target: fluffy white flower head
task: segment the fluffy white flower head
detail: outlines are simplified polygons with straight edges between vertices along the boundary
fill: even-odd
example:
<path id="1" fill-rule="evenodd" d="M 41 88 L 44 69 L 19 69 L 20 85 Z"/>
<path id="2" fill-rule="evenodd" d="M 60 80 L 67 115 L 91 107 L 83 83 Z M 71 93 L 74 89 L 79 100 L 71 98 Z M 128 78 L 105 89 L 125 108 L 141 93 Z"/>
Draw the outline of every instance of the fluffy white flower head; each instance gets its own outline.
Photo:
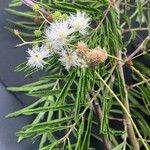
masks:
<path id="1" fill-rule="evenodd" d="M 58 44 L 66 44 L 66 43 L 69 39 L 69 37 L 68 37 L 73 31 L 73 29 L 69 27 L 68 21 L 59 21 L 55 22 L 51 23 L 51 24 L 46 30 L 46 35 L 49 40 L 54 41 Z"/>
<path id="2" fill-rule="evenodd" d="M 46 48 L 47 52 L 48 50 L 51 55 L 55 54 L 59 54 L 63 49 L 63 44 L 62 43 L 58 41 L 53 41 L 55 40 L 51 41 L 53 40 L 47 40 L 44 44 L 45 50 Z"/>
<path id="3" fill-rule="evenodd" d="M 84 35 L 85 33 L 86 35 L 87 29 L 89 27 L 89 23 L 91 19 L 92 18 L 90 18 L 84 13 L 79 12 L 81 11 L 77 11 L 76 15 L 71 15 L 70 18 L 70 26 L 75 30 L 73 31 L 78 31 L 82 34 Z"/>
<path id="4" fill-rule="evenodd" d="M 27 63 L 30 67 L 43 68 L 44 64 L 46 63 L 43 59 L 47 57 L 49 57 L 49 52 L 46 50 L 45 49 L 42 45 L 42 47 L 39 47 L 37 44 L 35 47 L 34 45 L 32 49 L 28 49 L 28 52 L 27 50 L 29 57 L 27 57 L 28 59 L 28 63 Z"/>
<path id="5" fill-rule="evenodd" d="M 60 59 L 59 59 L 61 62 L 64 67 L 65 65 L 66 70 L 70 70 L 69 69 L 74 66 L 79 66 L 80 64 L 80 58 L 78 57 L 76 52 L 75 51 L 73 52 L 68 53 L 65 51 L 64 50 L 61 54 Z"/>

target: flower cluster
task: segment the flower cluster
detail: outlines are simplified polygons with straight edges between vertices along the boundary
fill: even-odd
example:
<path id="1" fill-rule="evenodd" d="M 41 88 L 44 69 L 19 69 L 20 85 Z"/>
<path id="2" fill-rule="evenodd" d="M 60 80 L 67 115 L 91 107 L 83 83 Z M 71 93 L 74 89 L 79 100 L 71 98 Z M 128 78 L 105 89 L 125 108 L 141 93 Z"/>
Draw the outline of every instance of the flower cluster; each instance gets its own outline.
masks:
<path id="1" fill-rule="evenodd" d="M 44 60 L 45 58 L 50 57 L 54 55 L 58 55 L 59 56 L 59 60 L 62 64 L 68 70 L 72 67 L 77 67 L 75 66 L 83 67 L 87 66 L 88 63 L 99 63 L 104 61 L 107 57 L 107 53 L 103 51 L 98 48 L 94 50 L 90 50 L 87 45 L 83 42 L 78 42 L 78 46 L 71 45 L 71 44 L 76 38 L 76 36 L 83 36 L 87 34 L 88 34 L 88 30 L 90 26 L 90 24 L 91 18 L 86 15 L 85 13 L 81 13 L 79 10 L 75 15 L 71 15 L 66 18 L 58 19 L 58 12 L 54 13 L 57 20 L 51 23 L 46 27 L 44 32 L 45 36 L 44 42 L 43 42 L 41 47 L 37 46 L 37 45 L 33 47 L 34 48 L 28 50 L 29 57 L 28 58 L 28 64 L 30 67 L 43 68 L 46 62 Z M 104 56 L 105 54 L 104 58 L 100 58 Z"/>

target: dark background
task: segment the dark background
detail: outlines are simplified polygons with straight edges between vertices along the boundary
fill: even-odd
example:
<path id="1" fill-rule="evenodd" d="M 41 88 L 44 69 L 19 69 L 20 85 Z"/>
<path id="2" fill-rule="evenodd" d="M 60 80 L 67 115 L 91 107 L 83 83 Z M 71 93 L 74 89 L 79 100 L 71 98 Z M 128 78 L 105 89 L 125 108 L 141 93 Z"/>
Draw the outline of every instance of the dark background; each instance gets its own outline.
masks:
<path id="1" fill-rule="evenodd" d="M 6 119 L 5 116 L 9 113 L 20 109 L 29 104 L 33 102 L 34 100 L 28 97 L 28 98 L 23 94 L 17 94 L 17 95 L 7 92 L 5 87 L 12 86 L 17 86 L 21 85 L 25 83 L 28 83 L 36 79 L 39 74 L 38 74 L 32 79 L 25 79 L 23 73 L 18 73 L 14 72 L 15 67 L 20 63 L 24 61 L 26 56 L 26 47 L 23 47 L 15 48 L 15 45 L 20 42 L 17 37 L 14 36 L 3 27 L 10 26 L 6 20 L 6 19 L 15 17 L 8 13 L 4 10 L 7 6 L 10 1 L 11 0 L 0 0 L 0 150 L 37 150 L 37 144 L 32 144 L 30 140 L 26 140 L 22 142 L 19 144 L 17 144 L 17 139 L 15 135 L 15 134 L 20 128 L 26 124 L 27 124 L 32 121 L 32 118 L 26 117 L 20 117 L 13 119 Z"/>

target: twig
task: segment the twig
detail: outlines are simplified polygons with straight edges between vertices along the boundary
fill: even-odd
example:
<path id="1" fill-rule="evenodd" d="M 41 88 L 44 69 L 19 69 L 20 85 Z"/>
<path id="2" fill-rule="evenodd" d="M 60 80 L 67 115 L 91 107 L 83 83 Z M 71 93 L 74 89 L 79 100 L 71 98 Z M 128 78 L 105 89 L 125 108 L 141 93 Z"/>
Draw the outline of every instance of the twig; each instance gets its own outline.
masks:
<path id="1" fill-rule="evenodd" d="M 120 122 L 124 122 L 125 120 L 121 118 L 118 118 L 110 116 L 109 118 L 110 120 L 114 120 Z"/>
<path id="2" fill-rule="evenodd" d="M 96 98 L 93 102 L 93 106 L 98 122 L 98 123 L 100 127 L 100 122 L 102 119 L 102 111 L 100 106 Z M 112 150 L 111 145 L 106 135 L 102 134 L 101 133 L 103 143 L 104 145 L 104 149 L 107 150 L 111 150 L 111 148 Z"/>
<path id="3" fill-rule="evenodd" d="M 128 86 L 128 90 L 132 89 L 132 88 L 136 87 L 145 83 L 150 82 L 150 79 L 148 79 L 145 81 L 146 80 L 133 84 Z"/>
<path id="4" fill-rule="evenodd" d="M 147 80 L 141 72 L 140 74 L 140 71 L 134 67 L 132 66 L 130 66 L 133 71 L 144 81 L 145 81 L 145 84 L 146 82 L 149 87 L 150 85 L 149 81 L 148 83 L 148 78 Z"/>
<path id="5" fill-rule="evenodd" d="M 109 54 L 108 53 L 108 57 L 115 59 L 124 63 L 125 61 L 124 60 L 119 58 Z"/>
<path id="6" fill-rule="evenodd" d="M 51 23 L 44 15 L 40 10 L 39 13 L 47 23 L 51 24 Z"/>
<path id="7" fill-rule="evenodd" d="M 150 35 L 148 35 L 145 39 L 135 51 L 127 57 L 127 61 L 131 60 L 133 56 L 134 57 L 137 53 L 139 53 L 140 50 L 144 49 L 145 46 L 150 39 Z"/>
<path id="8" fill-rule="evenodd" d="M 150 50 L 145 50 L 147 51 L 144 51 L 141 53 L 133 57 L 132 56 L 132 60 L 144 55 L 148 53 L 149 51 L 150 53 Z"/>
<path id="9" fill-rule="evenodd" d="M 43 42 L 45 40 L 41 40 L 37 41 L 33 41 L 29 42 L 25 41 L 22 43 L 16 45 L 16 47 L 18 47 L 26 45 L 35 44 Z"/>
<path id="10" fill-rule="evenodd" d="M 143 31 L 150 30 L 150 28 L 128 28 L 130 29 L 125 29 L 121 32 L 125 33 L 135 31 Z"/>

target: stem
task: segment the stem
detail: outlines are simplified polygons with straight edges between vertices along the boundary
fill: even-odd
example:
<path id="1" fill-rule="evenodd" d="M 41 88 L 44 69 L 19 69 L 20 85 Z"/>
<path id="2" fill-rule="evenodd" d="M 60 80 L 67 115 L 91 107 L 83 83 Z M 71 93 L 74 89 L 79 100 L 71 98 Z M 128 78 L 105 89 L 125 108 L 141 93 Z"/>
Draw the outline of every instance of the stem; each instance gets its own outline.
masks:
<path id="1" fill-rule="evenodd" d="M 38 41 L 33 41 L 29 42 L 25 41 L 23 43 L 19 44 L 16 45 L 16 47 L 24 46 L 24 45 L 37 44 L 43 42 L 45 40 L 40 40 Z"/>
<path id="2" fill-rule="evenodd" d="M 124 63 L 124 60 L 121 59 L 112 55 L 108 54 L 107 53 L 108 57 L 115 59 Z"/>
<path id="3" fill-rule="evenodd" d="M 143 49 L 144 49 L 145 46 L 150 39 L 150 35 L 148 35 L 145 39 L 140 45 L 132 54 L 128 56 L 127 60 L 128 62 L 131 58 L 132 60 L 132 56 L 133 57 Z"/>
<path id="4" fill-rule="evenodd" d="M 150 86 L 150 82 L 149 84 L 148 79 L 146 79 L 142 73 L 139 73 L 141 72 L 134 67 L 132 65 L 131 68 L 139 77 L 141 77 L 142 80 L 146 82 L 144 83 L 147 83 L 148 86 Z"/>
<path id="5" fill-rule="evenodd" d="M 129 142 L 130 140 L 132 147 L 133 145 L 133 149 L 137 150 L 141 149 L 139 148 L 139 144 L 136 137 L 131 121 L 127 114 L 124 112 L 123 116 L 125 121 L 124 124 L 126 126 L 125 129 L 127 126 L 127 131 L 129 139 Z M 123 100 L 124 98 L 123 104 L 127 111 L 130 113 L 130 109 L 128 97 L 128 92 L 126 86 L 124 74 L 123 67 L 123 65 L 120 61 L 118 64 L 118 68 L 120 76 L 122 81 L 123 86 L 123 90 L 122 92 L 124 93 Z M 121 51 L 118 51 L 118 55 L 117 53 L 119 59 L 121 59 L 122 58 L 121 53 Z"/>
<path id="6" fill-rule="evenodd" d="M 95 71 L 95 73 L 97 76 L 106 87 L 114 97 L 120 105 L 129 118 L 136 132 L 140 139 L 146 150 L 150 150 L 149 149 L 147 145 L 147 143 L 145 143 L 145 141 L 142 137 L 137 127 L 132 118 L 130 114 L 121 101 L 109 86 L 106 82 L 107 81 L 103 80 L 101 76 Z"/>
<path id="7" fill-rule="evenodd" d="M 124 120 L 124 125 L 125 131 L 127 128 L 127 131 L 129 139 L 130 142 L 133 147 L 133 149 L 138 150 L 140 149 L 139 144 L 136 138 L 136 137 L 132 124 L 132 119 L 130 115 L 130 109 L 128 97 L 128 92 L 126 86 L 124 74 L 123 67 L 124 64 L 120 61 L 119 63 L 118 61 L 118 72 L 119 72 L 122 83 L 122 90 L 121 92 L 125 94 L 122 94 L 122 98 L 124 99 L 123 103 L 119 100 L 123 106 L 124 110 L 125 109 L 123 113 L 123 117 L 125 121 Z M 118 47 L 117 52 L 117 58 L 121 60 L 122 60 L 122 50 L 121 52 L 120 47 Z M 120 5 L 120 2 L 122 1 L 118 1 L 115 6 L 116 10 L 119 9 Z M 120 16 L 118 13 L 118 24 L 120 24 Z M 127 135 L 126 137 L 125 135 L 124 141 L 125 143 L 127 139 Z M 124 149 L 126 148 L 125 146 Z M 128 113 L 126 113 L 127 111 Z M 129 113 L 129 115 L 127 114 Z"/>
<path id="8" fill-rule="evenodd" d="M 146 80 L 133 84 L 128 86 L 128 90 L 132 89 L 133 88 L 141 85 L 147 83 L 145 82 L 150 82 L 150 79 L 148 79 L 145 81 Z"/>
<path id="9" fill-rule="evenodd" d="M 47 23 L 51 24 L 51 23 L 44 15 L 40 10 L 39 13 Z"/>
<path id="10" fill-rule="evenodd" d="M 135 31 L 145 31 L 150 30 L 150 28 L 131 28 L 127 29 L 124 29 L 123 32 L 124 33 Z"/>
<path id="11" fill-rule="evenodd" d="M 100 122 L 102 118 L 102 111 L 100 106 L 96 98 L 93 102 L 93 106 L 97 119 L 97 121 L 100 127 Z M 111 144 L 108 139 L 106 135 L 105 134 L 101 134 L 103 143 L 104 145 L 104 149 L 107 150 L 111 150 L 112 148 L 111 149 Z"/>
<path id="12" fill-rule="evenodd" d="M 132 56 L 132 60 L 144 55 L 146 55 L 149 51 L 150 53 L 150 50 L 146 50 L 148 51 L 143 51 L 143 52 L 133 57 Z"/>

